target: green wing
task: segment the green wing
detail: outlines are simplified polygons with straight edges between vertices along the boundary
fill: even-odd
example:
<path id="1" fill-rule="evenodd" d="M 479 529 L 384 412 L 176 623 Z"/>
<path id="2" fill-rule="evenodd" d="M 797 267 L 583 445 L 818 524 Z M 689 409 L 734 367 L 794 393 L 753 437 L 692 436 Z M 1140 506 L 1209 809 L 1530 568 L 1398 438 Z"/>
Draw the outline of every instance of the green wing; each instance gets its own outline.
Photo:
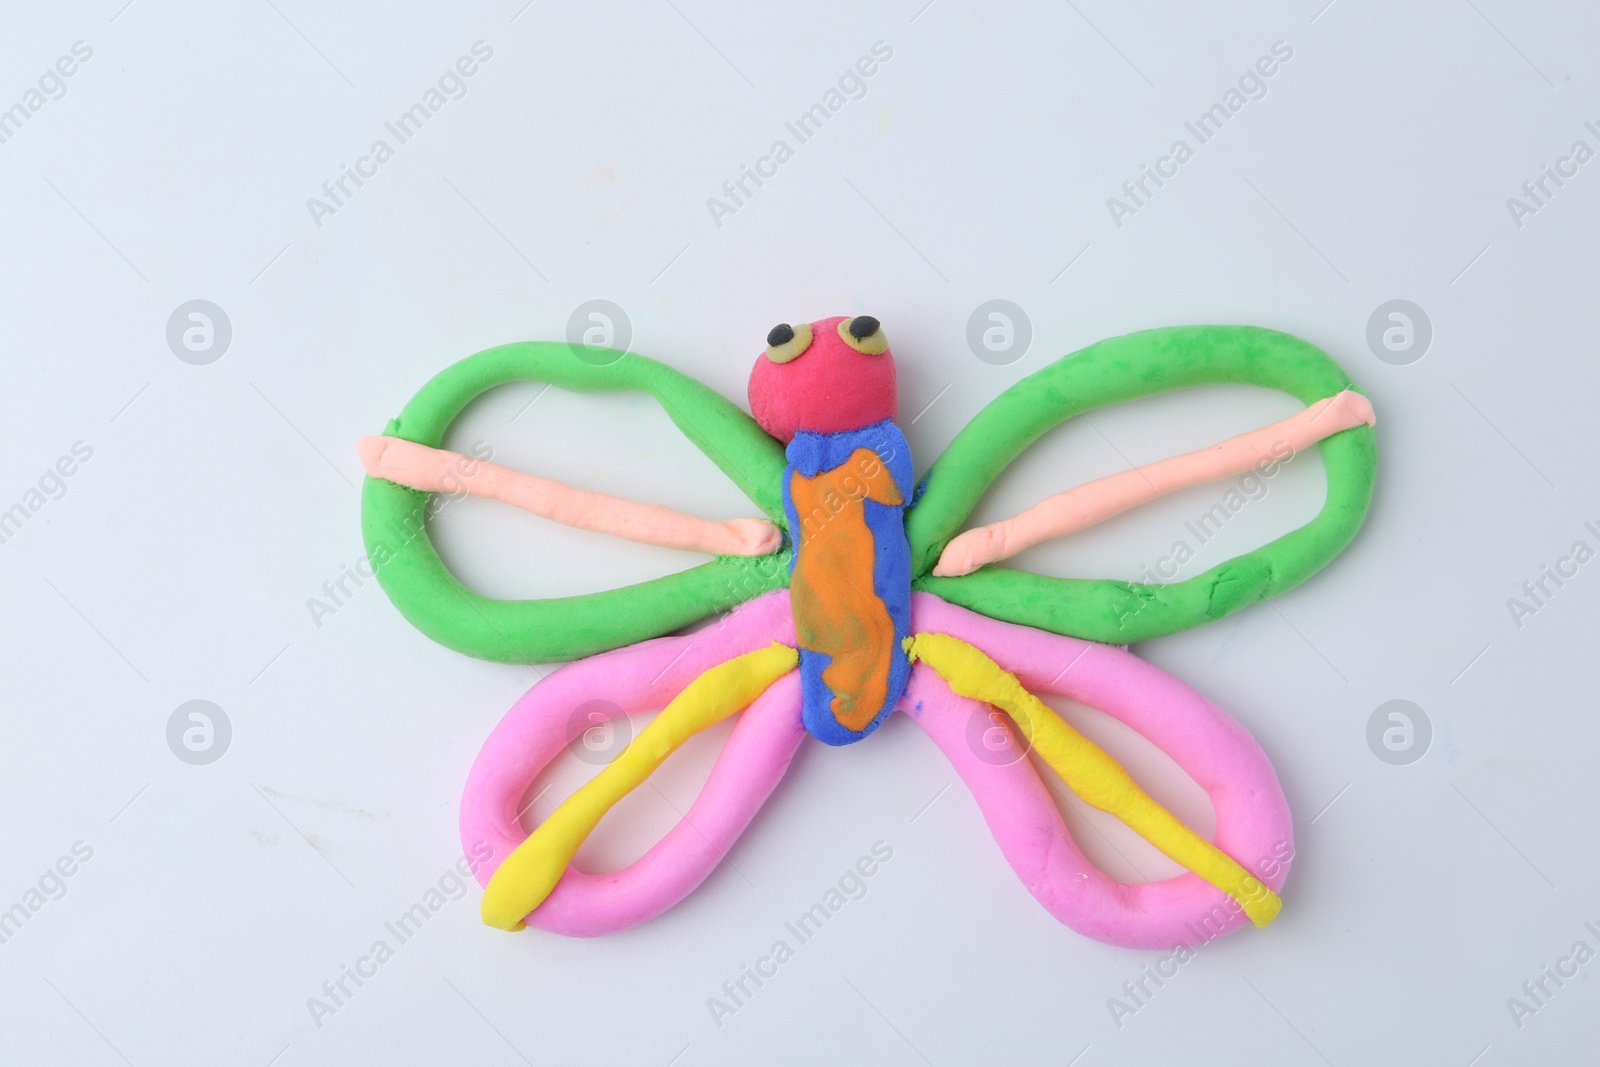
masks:
<path id="1" fill-rule="evenodd" d="M 433 639 L 467 655 L 503 662 L 552 662 L 583 657 L 667 633 L 788 583 L 788 550 L 763 557 L 722 557 L 676 574 L 604 592 L 539 600 L 503 600 L 484 597 L 466 588 L 443 564 L 426 532 L 429 494 L 368 476 L 362 496 L 362 534 L 380 584 L 407 620 Z M 514 381 L 538 381 L 580 392 L 643 391 L 657 397 L 674 423 L 780 527 L 786 527 L 781 496 L 782 448 L 746 414 L 710 388 L 656 361 L 629 352 L 602 366 L 584 359 L 580 348 L 559 341 L 510 344 L 480 352 L 446 369 L 426 384 L 387 427 L 385 434 L 438 448 L 448 427 L 468 403 L 489 389 Z"/>
<path id="2" fill-rule="evenodd" d="M 996 475 L 1031 443 L 1066 419 L 1101 407 L 1179 389 L 1210 384 L 1241 383 L 1281 390 L 1308 404 L 1354 386 L 1339 365 L 1318 348 L 1292 335 L 1251 326 L 1192 326 L 1155 329 L 1105 340 L 1065 357 L 1017 383 L 982 410 L 931 467 L 908 521 L 915 587 L 991 617 L 1084 639 L 1121 644 L 1179 632 L 1294 587 L 1327 564 L 1354 536 L 1369 507 L 1377 467 L 1372 427 L 1360 426 L 1330 436 L 1320 444 L 1327 475 L 1327 499 L 1320 513 L 1304 526 L 1192 578 L 1169 584 L 1055 578 L 992 565 L 961 577 L 935 577 L 929 572 Z"/>

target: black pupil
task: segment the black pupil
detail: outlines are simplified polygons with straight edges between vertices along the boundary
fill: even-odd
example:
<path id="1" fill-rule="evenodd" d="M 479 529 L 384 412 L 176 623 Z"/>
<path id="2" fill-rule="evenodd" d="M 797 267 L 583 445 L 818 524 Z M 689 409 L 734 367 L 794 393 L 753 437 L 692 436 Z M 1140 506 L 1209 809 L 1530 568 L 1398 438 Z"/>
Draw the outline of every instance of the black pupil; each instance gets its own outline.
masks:
<path id="1" fill-rule="evenodd" d="M 848 328 L 849 333 L 858 340 L 870 337 L 880 329 L 880 321 L 870 316 L 859 316 L 853 318 Z"/>
<path id="2" fill-rule="evenodd" d="M 771 330 L 767 336 L 768 345 L 774 347 L 786 344 L 794 338 L 794 330 L 788 323 L 780 323 Z"/>

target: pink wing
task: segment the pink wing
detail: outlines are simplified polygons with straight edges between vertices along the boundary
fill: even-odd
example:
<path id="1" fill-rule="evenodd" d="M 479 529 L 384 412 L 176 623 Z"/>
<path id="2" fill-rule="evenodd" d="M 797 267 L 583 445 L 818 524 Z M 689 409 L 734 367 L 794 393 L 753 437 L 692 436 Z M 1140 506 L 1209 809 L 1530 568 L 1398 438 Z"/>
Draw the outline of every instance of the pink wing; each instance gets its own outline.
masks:
<path id="1" fill-rule="evenodd" d="M 1129 725 L 1164 751 L 1207 792 L 1217 812 L 1215 844 L 1274 889 L 1281 889 L 1294 849 L 1287 803 L 1268 760 L 1244 728 L 1181 681 L 1125 651 L 985 618 L 928 594 L 915 594 L 912 605 L 914 630 L 947 633 L 981 648 L 1034 693 L 1056 693 L 1095 707 Z M 1029 759 L 996 766 L 971 747 L 969 725 L 988 706 L 956 696 L 933 671 L 918 665 L 900 707 L 931 735 L 971 790 L 1002 852 L 1036 898 L 1060 921 L 1090 938 L 1127 947 L 1170 948 L 1180 941 L 1194 948 L 1247 922 L 1242 910 L 1222 892 L 1192 873 L 1148 884 L 1116 883 L 1084 858 Z M 627 715 L 662 707 L 709 668 L 775 641 L 794 642 L 787 590 L 753 599 L 720 624 L 691 635 L 650 641 L 566 665 L 529 691 L 494 729 L 469 774 L 460 816 L 463 845 L 470 856 L 487 844 L 492 855 L 477 873 L 482 884 L 525 838 L 516 809 L 529 783 L 589 724 L 571 716 L 578 706 L 605 700 Z M 776 681 L 740 716 L 702 791 L 683 819 L 640 859 L 617 873 L 591 876 L 571 867 L 526 922 L 551 932 L 590 937 L 631 927 L 659 915 L 690 894 L 721 861 L 776 787 L 803 738 L 798 675 L 792 672 Z"/>
<path id="2" fill-rule="evenodd" d="M 1061 694 L 1116 717 L 1162 749 L 1208 793 L 1218 815 L 1214 844 L 1275 891 L 1281 889 L 1293 851 L 1293 832 L 1288 806 L 1269 760 L 1244 728 L 1178 679 L 1124 650 L 989 619 L 925 593 L 917 593 L 912 604 L 914 631 L 947 633 L 976 646 L 1017 677 L 1030 692 Z M 955 695 L 932 670 L 917 666 L 901 705 L 945 753 L 973 794 L 1001 850 L 1031 892 L 1058 920 L 1086 936 L 1122 947 L 1171 948 L 1180 942 L 1195 948 L 1247 922 L 1243 910 L 1224 893 L 1191 873 L 1152 883 L 1129 885 L 1115 882 L 1091 864 L 1078 849 L 1050 795 L 1027 758 L 997 766 L 982 759 L 969 742 L 969 726 L 974 715 L 986 715 L 988 706 Z"/>
<path id="3" fill-rule="evenodd" d="M 573 709 L 606 701 L 626 715 L 662 708 L 704 671 L 775 641 L 795 644 L 788 590 L 778 590 L 752 600 L 722 622 L 687 636 L 655 639 L 568 664 L 537 684 L 514 705 L 487 739 L 470 772 L 462 800 L 460 828 L 467 856 L 489 846 L 491 857 L 476 873 L 485 887 L 494 871 L 527 836 L 517 821 L 519 802 L 534 777 L 590 724 L 573 718 Z M 682 820 L 642 857 L 619 872 L 592 876 L 569 866 L 549 896 L 526 919 L 527 924 L 569 936 L 595 936 L 632 927 L 666 911 L 693 891 L 717 866 L 775 788 L 804 737 L 798 673 L 792 671 L 773 684 L 741 714 L 701 793 Z"/>

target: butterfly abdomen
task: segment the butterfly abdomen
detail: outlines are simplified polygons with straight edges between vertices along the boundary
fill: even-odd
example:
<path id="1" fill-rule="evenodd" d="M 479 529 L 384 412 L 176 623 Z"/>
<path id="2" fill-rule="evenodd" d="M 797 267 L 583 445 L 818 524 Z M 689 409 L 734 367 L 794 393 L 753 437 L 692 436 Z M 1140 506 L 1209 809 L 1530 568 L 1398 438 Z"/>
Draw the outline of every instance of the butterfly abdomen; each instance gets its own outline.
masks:
<path id="1" fill-rule="evenodd" d="M 911 494 L 912 470 L 908 444 L 891 420 L 833 434 L 797 433 L 788 448 L 784 495 L 794 552 L 791 576 L 791 602 L 800 654 L 804 722 L 810 734 L 835 746 L 861 739 L 876 728 L 902 694 L 910 666 L 900 643 L 909 635 L 910 553 L 904 525 L 904 508 Z"/>

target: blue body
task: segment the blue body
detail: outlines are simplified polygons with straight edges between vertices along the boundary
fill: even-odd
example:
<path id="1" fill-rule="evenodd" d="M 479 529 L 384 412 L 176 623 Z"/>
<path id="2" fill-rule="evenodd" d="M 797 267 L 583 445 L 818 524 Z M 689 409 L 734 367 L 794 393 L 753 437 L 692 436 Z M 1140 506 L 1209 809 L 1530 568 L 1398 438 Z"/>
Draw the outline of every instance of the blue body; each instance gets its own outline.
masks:
<path id="1" fill-rule="evenodd" d="M 796 554 L 791 562 L 791 596 L 800 646 L 804 725 L 811 734 L 830 746 L 851 743 L 870 734 L 892 710 L 904 690 L 910 665 L 901 645 L 910 632 L 910 549 L 905 530 L 905 510 L 913 496 L 913 467 L 907 440 L 890 419 L 860 429 L 831 434 L 798 432 L 789 445 L 783 480 L 784 506 Z M 847 594 L 864 611 L 885 611 L 893 626 L 893 640 L 885 647 L 873 647 L 865 654 L 887 658 L 887 691 L 881 702 L 874 700 L 870 720 L 859 730 L 847 728 L 832 711 L 836 695 L 822 676 L 834 657 L 807 644 L 827 644 L 830 636 L 849 633 L 851 619 L 829 618 L 819 604 L 831 602 L 811 595 L 808 583 L 795 583 L 795 570 L 806 553 L 826 551 L 815 546 L 824 537 L 843 536 L 857 547 L 862 536 L 870 536 L 872 559 L 869 591 L 852 582 Z M 837 514 L 799 516 L 792 490 L 795 474 L 808 479 L 839 470 L 860 448 L 875 454 L 901 502 L 892 504 L 858 496 L 841 504 Z M 828 573 L 819 577 L 827 583 L 850 581 L 850 575 Z M 821 639 L 805 640 L 807 618 L 812 632 L 822 629 Z M 812 586 L 820 579 L 814 568 L 807 571 Z M 861 656 L 859 645 L 849 645 L 852 655 Z M 876 482 L 882 487 L 882 471 L 875 471 Z M 858 516 L 852 505 L 858 501 L 861 511 Z"/>

